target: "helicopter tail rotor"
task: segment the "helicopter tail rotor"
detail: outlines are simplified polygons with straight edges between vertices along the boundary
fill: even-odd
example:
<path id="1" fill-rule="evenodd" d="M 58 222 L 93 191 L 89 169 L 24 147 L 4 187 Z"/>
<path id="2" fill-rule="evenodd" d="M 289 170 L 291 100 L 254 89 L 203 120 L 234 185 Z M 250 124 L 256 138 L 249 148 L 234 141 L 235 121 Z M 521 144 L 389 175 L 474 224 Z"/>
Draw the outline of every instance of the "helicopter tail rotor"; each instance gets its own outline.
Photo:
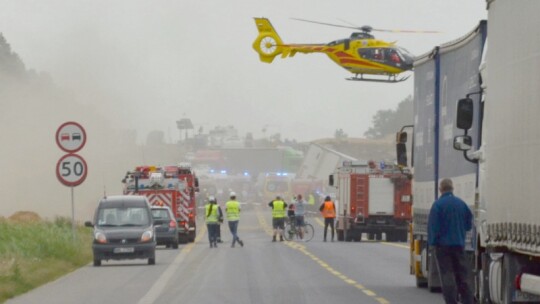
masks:
<path id="1" fill-rule="evenodd" d="M 262 62 L 271 63 L 275 57 L 283 52 L 283 43 L 281 39 L 275 30 L 270 22 L 267 18 L 254 18 L 259 34 L 253 43 L 253 47 L 259 55 Z"/>

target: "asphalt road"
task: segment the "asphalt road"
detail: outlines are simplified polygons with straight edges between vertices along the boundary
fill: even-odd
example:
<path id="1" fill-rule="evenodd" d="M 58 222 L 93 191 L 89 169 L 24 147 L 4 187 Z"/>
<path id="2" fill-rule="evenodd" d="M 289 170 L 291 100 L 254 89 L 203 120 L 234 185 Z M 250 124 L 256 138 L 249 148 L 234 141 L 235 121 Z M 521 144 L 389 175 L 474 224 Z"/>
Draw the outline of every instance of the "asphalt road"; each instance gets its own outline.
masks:
<path id="1" fill-rule="evenodd" d="M 271 242 L 271 212 L 268 206 L 253 203 L 243 205 L 238 234 L 245 243 L 244 247 L 230 248 L 231 235 L 226 224 L 221 226 L 224 242 L 216 248 L 209 248 L 205 225 L 200 225 L 195 243 L 182 245 L 176 250 L 158 247 L 155 266 L 147 265 L 146 260 L 116 261 L 104 261 L 102 267 L 95 267 L 90 264 L 55 281 L 7 302 L 11 304 L 26 303 L 189 303 L 197 304 L 232 303 L 302 303 L 317 304 L 340 303 L 385 303 L 408 304 L 428 303 L 433 304 L 444 303 L 441 294 L 416 288 L 413 275 L 409 275 L 408 250 L 406 243 L 370 242 L 366 241 L 353 243 L 322 241 L 322 221 L 317 217 L 307 219 L 315 228 L 315 238 L 309 242 Z"/>

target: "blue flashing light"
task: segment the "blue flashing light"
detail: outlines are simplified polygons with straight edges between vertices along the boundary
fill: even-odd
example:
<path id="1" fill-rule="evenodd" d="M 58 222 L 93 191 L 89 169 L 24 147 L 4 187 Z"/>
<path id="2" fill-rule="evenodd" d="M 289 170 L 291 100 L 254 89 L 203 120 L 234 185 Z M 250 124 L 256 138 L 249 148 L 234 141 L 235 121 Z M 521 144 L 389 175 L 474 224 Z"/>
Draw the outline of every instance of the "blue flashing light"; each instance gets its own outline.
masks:
<path id="1" fill-rule="evenodd" d="M 245 176 L 249 176 L 249 173 L 248 172 L 244 172 L 243 175 Z"/>
<path id="2" fill-rule="evenodd" d="M 228 172 L 225 170 L 221 170 L 220 173 L 225 174 Z"/>
<path id="3" fill-rule="evenodd" d="M 279 172 L 275 175 L 280 176 L 281 176 L 281 173 Z"/>

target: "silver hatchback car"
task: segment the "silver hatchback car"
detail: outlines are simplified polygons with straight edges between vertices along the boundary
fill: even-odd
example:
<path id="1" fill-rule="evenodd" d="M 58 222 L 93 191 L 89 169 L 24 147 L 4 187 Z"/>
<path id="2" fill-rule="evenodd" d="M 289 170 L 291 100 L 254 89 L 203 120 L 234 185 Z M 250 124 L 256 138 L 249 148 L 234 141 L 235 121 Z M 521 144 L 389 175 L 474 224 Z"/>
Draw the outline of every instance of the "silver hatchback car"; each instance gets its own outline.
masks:
<path id="1" fill-rule="evenodd" d="M 169 207 L 163 206 L 152 206 L 151 209 L 155 230 L 156 235 L 157 245 L 164 245 L 168 248 L 178 249 L 179 238 L 178 235 L 178 229 L 177 222 L 172 212 Z"/>

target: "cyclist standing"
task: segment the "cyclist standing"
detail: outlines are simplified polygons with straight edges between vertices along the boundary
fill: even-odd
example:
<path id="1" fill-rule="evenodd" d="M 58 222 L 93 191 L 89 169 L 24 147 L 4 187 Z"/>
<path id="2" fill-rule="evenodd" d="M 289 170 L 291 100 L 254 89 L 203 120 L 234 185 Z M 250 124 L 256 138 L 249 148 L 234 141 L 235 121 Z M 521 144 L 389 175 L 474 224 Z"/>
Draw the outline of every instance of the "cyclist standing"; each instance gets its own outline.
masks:
<path id="1" fill-rule="evenodd" d="M 300 239 L 303 240 L 304 234 L 303 228 L 305 224 L 304 219 L 305 214 L 306 202 L 303 198 L 301 194 L 298 194 L 296 199 L 295 208 L 295 217 L 296 225 Z"/>

